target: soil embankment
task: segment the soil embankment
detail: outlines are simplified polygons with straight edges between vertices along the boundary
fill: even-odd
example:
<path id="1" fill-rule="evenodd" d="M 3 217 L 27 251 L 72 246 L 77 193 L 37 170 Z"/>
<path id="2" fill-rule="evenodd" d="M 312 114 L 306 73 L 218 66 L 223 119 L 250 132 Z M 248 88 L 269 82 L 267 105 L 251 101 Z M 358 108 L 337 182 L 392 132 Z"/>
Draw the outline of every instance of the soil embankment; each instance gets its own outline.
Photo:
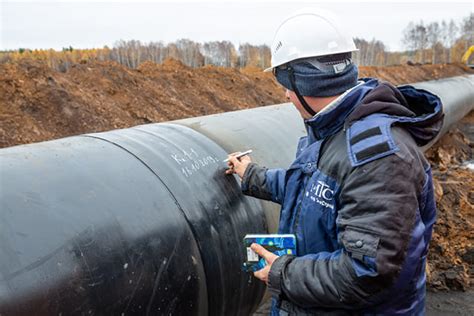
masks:
<path id="1" fill-rule="evenodd" d="M 16 145 L 53 139 L 90 132 L 97 132 L 143 124 L 204 115 L 286 102 L 284 92 L 270 73 L 263 73 L 260 69 L 248 68 L 242 70 L 210 66 L 194 69 L 174 60 L 168 60 L 161 64 L 146 62 L 140 65 L 138 69 L 130 69 L 114 62 L 97 62 L 73 65 L 71 69 L 64 73 L 55 71 L 40 61 L 22 60 L 23 62 L 0 64 L 0 148 Z M 424 66 L 360 67 L 360 77 L 376 77 L 397 84 L 429 80 L 461 75 L 473 71 L 461 65 L 426 65 Z"/>

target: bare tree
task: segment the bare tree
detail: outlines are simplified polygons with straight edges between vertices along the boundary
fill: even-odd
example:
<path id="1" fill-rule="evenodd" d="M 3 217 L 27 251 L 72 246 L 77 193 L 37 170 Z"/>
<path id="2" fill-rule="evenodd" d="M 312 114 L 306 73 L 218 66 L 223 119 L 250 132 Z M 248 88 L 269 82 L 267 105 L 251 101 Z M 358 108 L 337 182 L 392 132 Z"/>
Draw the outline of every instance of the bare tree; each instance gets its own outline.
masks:
<path id="1" fill-rule="evenodd" d="M 265 68 L 270 65 L 271 55 L 270 48 L 266 45 L 252 45 L 248 43 L 244 43 L 239 45 L 238 54 L 239 54 L 238 61 L 238 66 L 241 67 L 252 66 L 256 67 Z"/>
<path id="2" fill-rule="evenodd" d="M 204 58 L 201 53 L 200 48 L 200 44 L 190 40 L 186 39 L 181 39 L 176 42 L 177 48 L 179 52 L 180 60 L 187 65 L 193 67 L 198 67 L 204 65 Z"/>
<path id="3" fill-rule="evenodd" d="M 367 41 L 366 41 L 363 39 L 358 38 L 354 38 L 354 40 L 355 44 L 358 49 L 358 51 L 353 53 L 353 59 L 356 64 L 361 65 L 365 65 L 364 60 L 364 54 L 366 50 Z"/>
<path id="4" fill-rule="evenodd" d="M 416 37 L 416 30 L 414 22 L 410 22 L 404 30 L 403 33 L 403 37 L 402 42 L 406 48 L 409 52 L 409 54 L 413 54 L 412 55 L 416 53 L 417 46 Z"/>
<path id="5" fill-rule="evenodd" d="M 421 63 L 425 63 L 425 51 L 428 45 L 427 29 L 424 24 L 422 20 L 417 24 L 412 23 L 411 21 L 404 31 L 404 36 L 402 41 L 407 49 L 412 52 L 416 54 L 417 53 L 419 54 Z"/>
<path id="6" fill-rule="evenodd" d="M 204 65 L 210 64 L 220 66 L 228 67 L 232 67 L 236 66 L 238 56 L 234 46 L 231 42 L 227 41 L 215 41 L 204 43 L 201 47 L 201 52 L 204 57 Z"/>
<path id="7" fill-rule="evenodd" d="M 416 27 L 416 38 L 418 45 L 418 49 L 421 53 L 421 63 L 425 63 L 425 51 L 428 46 L 427 28 L 424 25 L 423 21 L 419 21 L 421 22 Z"/>
<path id="8" fill-rule="evenodd" d="M 152 61 L 156 63 L 160 63 L 164 60 L 163 56 L 164 44 L 161 42 L 150 42 L 146 47 L 145 49 L 146 53 L 146 59 Z"/>
<path id="9" fill-rule="evenodd" d="M 474 45 L 474 13 L 471 12 L 469 16 L 467 17 L 462 21 L 460 29 L 462 34 L 461 33 L 462 38 L 466 41 L 465 44 L 465 50 L 466 50 L 472 45 Z"/>
<path id="10" fill-rule="evenodd" d="M 432 56 L 431 63 L 434 64 L 436 63 L 436 50 L 438 46 L 440 38 L 440 26 L 438 22 L 431 22 L 427 27 L 427 37 L 428 43 L 431 48 L 432 52 Z"/>
<path id="11" fill-rule="evenodd" d="M 373 39 L 369 42 L 363 39 L 355 38 L 354 40 L 355 44 L 359 51 L 354 53 L 353 56 L 354 61 L 359 65 L 363 66 L 370 65 L 376 65 L 381 66 L 387 64 L 387 54 L 385 44 L 379 40 Z"/>
<path id="12" fill-rule="evenodd" d="M 447 45 L 447 62 L 452 63 L 451 50 L 453 46 L 456 41 L 459 29 L 453 19 L 451 19 L 445 31 L 446 33 L 446 37 Z"/>

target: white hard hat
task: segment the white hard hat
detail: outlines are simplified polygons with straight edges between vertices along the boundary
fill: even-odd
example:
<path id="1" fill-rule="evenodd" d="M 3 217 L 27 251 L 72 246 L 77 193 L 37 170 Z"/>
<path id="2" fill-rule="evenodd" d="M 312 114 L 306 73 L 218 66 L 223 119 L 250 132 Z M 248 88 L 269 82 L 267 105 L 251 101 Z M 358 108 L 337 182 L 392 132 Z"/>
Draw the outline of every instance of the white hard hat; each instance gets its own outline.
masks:
<path id="1" fill-rule="evenodd" d="M 285 19 L 277 29 L 271 48 L 271 67 L 264 70 L 265 72 L 270 71 L 279 66 L 298 59 L 352 52 L 358 50 L 352 38 L 349 34 L 341 25 L 333 14 L 325 10 L 313 8 L 306 8 L 295 12 Z"/>

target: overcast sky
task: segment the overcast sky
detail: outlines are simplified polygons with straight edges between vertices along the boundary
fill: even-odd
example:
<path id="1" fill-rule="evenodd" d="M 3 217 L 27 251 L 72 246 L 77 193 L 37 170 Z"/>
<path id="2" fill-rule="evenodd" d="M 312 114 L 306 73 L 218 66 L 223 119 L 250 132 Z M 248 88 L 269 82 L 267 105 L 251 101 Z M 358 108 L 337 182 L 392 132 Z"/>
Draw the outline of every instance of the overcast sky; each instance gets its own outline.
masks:
<path id="1" fill-rule="evenodd" d="M 37 48 L 48 48 L 61 49 L 62 47 L 87 48 L 111 46 L 118 40 L 162 41 L 166 43 L 185 38 L 200 42 L 216 40 L 231 40 L 236 46 L 240 43 L 265 44 L 270 45 L 276 28 L 284 17 L 296 9 L 309 6 L 316 6 L 329 9 L 342 17 L 343 21 L 349 25 L 354 37 L 360 37 L 368 40 L 375 38 L 383 41 L 391 51 L 403 49 L 401 41 L 403 30 L 410 21 L 420 21 L 429 22 L 454 19 L 457 23 L 474 11 L 474 1 L 455 1 L 433 2 L 428 1 L 406 2 L 372 1 L 368 2 L 310 1 L 266 1 L 262 0 L 228 1 L 149 1 L 80 1 L 76 0 L 50 1 L 42 1 L 0 0 L 0 49 Z"/>

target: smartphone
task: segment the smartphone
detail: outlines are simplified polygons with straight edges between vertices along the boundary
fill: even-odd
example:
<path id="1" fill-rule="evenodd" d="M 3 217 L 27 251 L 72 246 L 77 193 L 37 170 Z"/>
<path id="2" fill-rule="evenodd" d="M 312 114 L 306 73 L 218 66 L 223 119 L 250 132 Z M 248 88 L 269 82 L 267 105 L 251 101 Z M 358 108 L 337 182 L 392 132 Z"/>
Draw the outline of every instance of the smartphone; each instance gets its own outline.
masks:
<path id="1" fill-rule="evenodd" d="M 245 249 L 246 249 L 247 259 L 243 264 L 243 271 L 253 272 L 262 269 L 267 264 L 264 258 L 261 257 L 250 248 L 251 244 L 254 243 L 259 244 L 269 251 L 274 253 L 279 256 L 286 255 L 296 255 L 296 237 L 292 234 L 249 234 L 244 237 L 243 242 Z"/>

